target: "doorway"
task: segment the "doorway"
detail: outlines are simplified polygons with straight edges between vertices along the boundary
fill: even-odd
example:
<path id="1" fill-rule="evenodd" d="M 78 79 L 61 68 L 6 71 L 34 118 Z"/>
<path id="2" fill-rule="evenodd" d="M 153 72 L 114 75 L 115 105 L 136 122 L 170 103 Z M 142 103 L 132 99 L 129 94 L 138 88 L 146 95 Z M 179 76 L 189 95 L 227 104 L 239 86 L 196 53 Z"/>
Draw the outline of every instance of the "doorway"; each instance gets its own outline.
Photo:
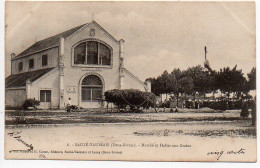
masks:
<path id="1" fill-rule="evenodd" d="M 51 107 L 51 90 L 40 90 L 40 108 L 43 109 L 50 109 Z"/>

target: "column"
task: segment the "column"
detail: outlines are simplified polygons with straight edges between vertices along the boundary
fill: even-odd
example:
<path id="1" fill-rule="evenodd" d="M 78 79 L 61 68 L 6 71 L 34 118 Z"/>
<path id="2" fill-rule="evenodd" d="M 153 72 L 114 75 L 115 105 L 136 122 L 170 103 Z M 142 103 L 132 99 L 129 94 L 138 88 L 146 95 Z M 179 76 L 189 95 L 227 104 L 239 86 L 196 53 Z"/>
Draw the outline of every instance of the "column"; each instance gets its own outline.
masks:
<path id="1" fill-rule="evenodd" d="M 120 89 L 123 89 L 124 87 L 124 71 L 123 73 L 124 69 L 124 42 L 125 42 L 122 38 L 119 42 L 119 51 L 120 65 L 119 69 L 120 75 Z"/>
<path id="2" fill-rule="evenodd" d="M 31 88 L 32 84 L 30 80 L 27 80 L 26 83 L 26 97 L 27 99 L 31 99 Z"/>
<path id="3" fill-rule="evenodd" d="M 64 38 L 62 37 L 60 38 L 59 53 L 59 73 L 60 79 L 59 77 L 60 86 L 59 84 L 60 89 L 59 100 L 60 100 L 59 104 L 59 108 L 62 109 L 66 108 L 65 107 L 64 96 L 64 63 L 63 59 L 64 55 Z"/>

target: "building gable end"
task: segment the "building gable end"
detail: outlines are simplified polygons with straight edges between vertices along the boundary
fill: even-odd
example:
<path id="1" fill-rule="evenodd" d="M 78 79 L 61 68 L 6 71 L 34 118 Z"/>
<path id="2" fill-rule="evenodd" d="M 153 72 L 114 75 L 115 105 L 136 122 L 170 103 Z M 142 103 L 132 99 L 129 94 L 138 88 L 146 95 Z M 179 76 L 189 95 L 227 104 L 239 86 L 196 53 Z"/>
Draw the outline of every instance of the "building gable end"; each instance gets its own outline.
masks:
<path id="1" fill-rule="evenodd" d="M 85 25 L 78 30 L 69 36 L 65 38 L 68 39 L 66 38 L 70 38 L 76 34 L 80 32 L 87 27 L 92 26 L 93 24 L 93 26 L 98 28 L 102 30 L 107 36 L 107 37 L 116 42 L 119 43 L 119 41 L 114 38 L 111 34 L 107 32 L 104 28 L 94 21 L 92 21 L 92 22 Z"/>

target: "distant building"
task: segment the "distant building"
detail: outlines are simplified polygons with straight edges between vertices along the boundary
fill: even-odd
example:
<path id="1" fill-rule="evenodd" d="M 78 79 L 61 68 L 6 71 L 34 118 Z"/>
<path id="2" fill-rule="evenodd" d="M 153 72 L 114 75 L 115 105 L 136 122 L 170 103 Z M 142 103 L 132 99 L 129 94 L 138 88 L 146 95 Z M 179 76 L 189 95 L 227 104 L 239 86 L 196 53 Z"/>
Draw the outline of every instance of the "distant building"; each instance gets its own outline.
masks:
<path id="1" fill-rule="evenodd" d="M 151 91 L 150 83 L 146 84 L 141 81 L 124 67 L 124 39 L 118 41 L 98 24 L 94 20 L 90 23 L 84 24 L 53 36 L 37 42 L 17 56 L 11 54 L 11 75 L 6 78 L 6 106 L 13 107 L 17 107 L 22 105 L 26 99 L 33 98 L 40 101 L 40 108 L 46 109 L 51 108 L 58 108 L 63 109 L 67 103 L 68 99 L 71 98 L 71 104 L 80 106 L 84 108 L 99 108 L 103 105 L 101 99 L 104 98 L 104 91 L 112 89 L 127 89 L 132 88 L 144 91 Z"/>

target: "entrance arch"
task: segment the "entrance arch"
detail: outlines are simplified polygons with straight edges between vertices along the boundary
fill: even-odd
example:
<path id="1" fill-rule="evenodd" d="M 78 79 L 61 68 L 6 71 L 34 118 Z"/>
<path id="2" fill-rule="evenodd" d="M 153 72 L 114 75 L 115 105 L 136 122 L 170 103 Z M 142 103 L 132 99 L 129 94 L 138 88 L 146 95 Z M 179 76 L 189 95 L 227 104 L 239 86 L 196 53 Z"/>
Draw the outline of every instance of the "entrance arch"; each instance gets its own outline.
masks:
<path id="1" fill-rule="evenodd" d="M 102 100 L 104 87 L 104 83 L 102 79 L 99 75 L 93 74 L 89 74 L 85 76 L 84 76 L 80 83 L 80 96 L 79 98 L 81 103 L 80 104 L 81 107 L 86 108 L 98 108 L 102 107 Z"/>

